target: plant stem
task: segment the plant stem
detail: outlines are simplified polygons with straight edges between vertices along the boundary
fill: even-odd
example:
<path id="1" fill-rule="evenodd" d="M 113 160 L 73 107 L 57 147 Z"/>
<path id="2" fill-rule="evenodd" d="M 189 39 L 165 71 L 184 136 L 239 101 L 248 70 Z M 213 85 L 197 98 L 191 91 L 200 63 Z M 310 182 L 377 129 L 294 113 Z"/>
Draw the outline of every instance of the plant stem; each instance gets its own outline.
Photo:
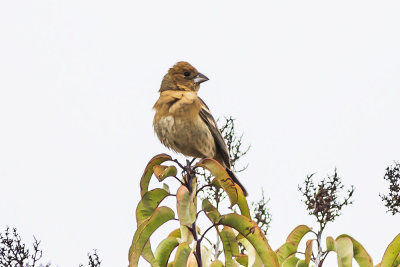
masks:
<path id="1" fill-rule="evenodd" d="M 203 239 L 198 240 L 198 238 L 196 228 L 196 220 L 192 225 L 192 232 L 196 241 L 196 246 L 195 255 L 197 263 L 198 266 L 202 266 L 201 251 L 201 240 Z"/>
<path id="2" fill-rule="evenodd" d="M 321 267 L 324 261 L 324 259 L 323 257 L 325 253 L 322 249 L 321 242 L 322 233 L 325 227 L 325 224 L 321 224 L 320 222 L 320 230 L 318 232 L 317 236 L 317 240 L 318 252 L 316 258 L 315 263 L 317 267 Z"/>
<path id="3" fill-rule="evenodd" d="M 191 227 L 191 232 L 193 236 L 196 241 L 195 257 L 197 262 L 198 267 L 202 267 L 201 250 L 201 242 L 202 238 L 199 239 L 197 233 L 196 225 L 197 215 L 196 218 Z M 193 189 L 192 184 L 192 183 L 195 178 L 196 180 L 195 172 L 192 166 L 190 165 L 194 162 L 193 161 L 191 162 L 187 161 L 187 166 L 184 168 L 186 172 L 186 179 L 187 177 L 186 185 L 189 191 L 189 194 L 192 195 L 193 191 L 197 189 L 197 185 L 195 185 Z M 196 211 L 197 209 L 197 201 L 193 201 L 196 206 Z"/>

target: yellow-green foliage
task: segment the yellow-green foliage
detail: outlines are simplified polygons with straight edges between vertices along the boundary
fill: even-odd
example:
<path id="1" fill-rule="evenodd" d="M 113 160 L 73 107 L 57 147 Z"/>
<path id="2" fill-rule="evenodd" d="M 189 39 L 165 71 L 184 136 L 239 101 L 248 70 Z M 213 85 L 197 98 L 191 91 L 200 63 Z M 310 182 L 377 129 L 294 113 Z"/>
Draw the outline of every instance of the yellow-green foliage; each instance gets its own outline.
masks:
<path id="1" fill-rule="evenodd" d="M 137 227 L 129 252 L 129 266 L 138 266 L 140 255 L 153 266 L 197 266 L 200 261 L 203 266 L 239 266 L 239 262 L 247 264 L 263 264 L 267 266 L 279 266 L 278 258 L 269 245 L 264 233 L 251 218 L 247 201 L 240 187 L 235 184 L 221 165 L 213 159 L 203 159 L 194 166 L 180 166 L 184 170 L 182 178 L 175 177 L 178 172 L 169 155 L 161 154 L 154 157 L 148 164 L 140 181 L 142 198 L 136 209 Z M 197 202 L 197 178 L 193 171 L 196 167 L 208 170 L 214 178 L 210 186 L 214 186 L 224 189 L 230 201 L 231 207 L 238 205 L 240 213 L 221 214 L 206 198 L 202 201 L 201 209 L 210 221 L 208 227 L 202 230 L 196 226 L 197 216 L 199 209 Z M 179 221 L 178 229 L 173 231 L 162 240 L 153 254 L 149 241 L 152 234 L 166 222 L 174 219 Z M 207 248 L 203 243 L 206 234 L 212 227 L 216 230 L 223 246 L 225 261 L 211 257 L 212 248 Z M 150 180 L 153 174 L 160 182 L 169 177 L 178 178 L 182 184 L 173 195 L 166 187 L 149 190 Z M 175 197 L 177 206 L 177 214 L 169 207 L 161 206 L 162 202 L 167 197 Z M 239 240 L 246 248 L 248 255 L 241 254 L 238 247 Z M 163 165 L 167 162 L 171 162 L 171 166 Z M 175 249 L 175 257 L 170 257 Z"/>
<path id="2" fill-rule="evenodd" d="M 288 236 L 285 243 L 274 252 L 269 245 L 264 233 L 251 218 L 247 201 L 240 187 L 235 184 L 221 165 L 213 159 L 203 159 L 194 166 L 183 166 L 166 154 L 160 154 L 151 159 L 147 165 L 140 181 L 141 198 L 136 210 L 137 227 L 129 251 L 129 267 L 138 266 L 140 256 L 154 267 L 174 266 L 175 267 L 196 266 L 200 263 L 204 266 L 220 267 L 227 266 L 289 266 L 311 266 L 315 259 L 313 248 L 316 239 L 310 239 L 306 241 L 306 248 L 299 259 L 298 246 L 302 239 L 309 233 L 317 234 L 309 227 L 304 225 L 297 226 Z M 348 267 L 352 265 L 353 258 L 362 267 L 374 267 L 372 259 L 361 244 L 349 235 L 340 235 L 335 239 L 331 237 L 326 237 L 325 256 L 329 253 L 337 253 L 338 266 Z M 198 203 L 198 192 L 197 179 L 195 173 L 195 168 L 202 168 L 209 171 L 214 177 L 210 185 L 222 188 L 228 196 L 231 207 L 238 205 L 240 213 L 221 214 L 211 203 L 208 199 L 203 199 L 200 209 Z M 400 233 L 389 245 L 381 261 L 377 266 L 383 267 L 400 266 Z M 177 221 L 176 229 L 170 232 L 158 245 L 154 253 L 150 244 L 150 236 L 165 223 L 173 220 Z M 214 228 L 223 247 L 224 259 L 212 254 L 212 246 L 207 247 L 204 242 L 207 232 Z M 149 190 L 149 184 L 153 173 L 160 183 L 168 178 L 180 180 L 181 185 L 176 192 L 171 193 L 165 184 L 159 188 Z M 211 222 L 205 228 L 197 227 L 196 222 L 201 210 Z M 169 207 L 160 205 L 166 197 L 174 197 L 176 201 L 176 208 L 177 214 Z M 244 246 L 247 254 L 241 254 L 239 248 L 239 242 Z M 174 166 L 177 165 L 183 170 L 181 178 L 177 177 L 178 169 Z M 171 165 L 160 165 L 167 162 Z"/>

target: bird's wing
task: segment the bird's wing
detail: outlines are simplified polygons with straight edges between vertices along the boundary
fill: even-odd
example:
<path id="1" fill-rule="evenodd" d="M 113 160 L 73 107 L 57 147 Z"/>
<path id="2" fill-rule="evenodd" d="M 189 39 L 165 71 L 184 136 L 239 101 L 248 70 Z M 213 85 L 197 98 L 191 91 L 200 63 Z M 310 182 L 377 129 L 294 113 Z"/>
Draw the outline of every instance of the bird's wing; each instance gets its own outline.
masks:
<path id="1" fill-rule="evenodd" d="M 229 154 L 228 148 L 218 128 L 214 118 L 213 117 L 208 107 L 201 98 L 199 98 L 201 102 L 201 108 L 199 114 L 202 119 L 209 129 L 214 139 L 217 150 L 222 158 L 227 168 L 231 167 L 230 155 Z"/>

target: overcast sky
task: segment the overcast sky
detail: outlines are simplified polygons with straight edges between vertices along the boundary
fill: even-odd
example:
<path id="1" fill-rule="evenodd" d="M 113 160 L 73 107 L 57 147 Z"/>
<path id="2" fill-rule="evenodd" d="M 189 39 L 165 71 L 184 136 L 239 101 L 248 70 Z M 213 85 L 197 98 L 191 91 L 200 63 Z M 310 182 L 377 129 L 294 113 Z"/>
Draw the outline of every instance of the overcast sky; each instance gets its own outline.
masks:
<path id="1" fill-rule="evenodd" d="M 59 266 L 76 266 L 87 261 L 86 253 L 96 247 L 105 266 L 126 266 L 128 250 L 136 227 L 134 212 L 139 199 L 139 179 L 149 159 L 159 153 L 170 152 L 160 144 L 152 130 L 153 110 L 162 77 L 175 62 L 186 59 L 211 80 L 202 84 L 199 94 L 207 103 L 215 117 L 232 116 L 236 118 L 237 130 L 244 133 L 244 142 L 252 146 L 243 163 L 249 163 L 248 169 L 239 175 L 249 191 L 249 201 L 258 200 L 262 187 L 268 199 L 273 219 L 268 239 L 273 249 L 277 249 L 296 225 L 302 224 L 317 227 L 312 217 L 308 216 L 297 187 L 308 174 L 316 173 L 315 177 L 320 179 L 333 172 L 336 167 L 346 186 L 355 185 L 354 205 L 344 209 L 343 215 L 326 228 L 326 235 L 350 234 L 365 246 L 377 265 L 387 245 L 400 231 L 400 215 L 390 216 L 377 194 L 387 192 L 388 184 L 382 179 L 387 166 L 400 159 L 400 1 L 388 1 L 149 1 L 66 1 L 0 1 L 0 228 L 2 232 L 7 225 L 17 227 L 26 242 L 32 242 L 32 234 L 42 241 L 44 258 Z M 157 238 L 163 238 L 166 232 L 157 232 Z"/>

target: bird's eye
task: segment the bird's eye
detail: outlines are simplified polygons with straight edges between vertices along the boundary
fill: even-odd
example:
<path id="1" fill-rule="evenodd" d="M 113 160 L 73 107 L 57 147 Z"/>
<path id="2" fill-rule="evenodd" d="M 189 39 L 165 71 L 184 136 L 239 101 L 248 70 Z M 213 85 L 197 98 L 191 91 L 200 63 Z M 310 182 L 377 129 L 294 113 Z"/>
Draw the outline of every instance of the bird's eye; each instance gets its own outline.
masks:
<path id="1" fill-rule="evenodd" d="M 185 71 L 187 72 L 184 72 L 184 76 L 186 77 L 190 76 L 190 72 L 189 71 Z"/>

